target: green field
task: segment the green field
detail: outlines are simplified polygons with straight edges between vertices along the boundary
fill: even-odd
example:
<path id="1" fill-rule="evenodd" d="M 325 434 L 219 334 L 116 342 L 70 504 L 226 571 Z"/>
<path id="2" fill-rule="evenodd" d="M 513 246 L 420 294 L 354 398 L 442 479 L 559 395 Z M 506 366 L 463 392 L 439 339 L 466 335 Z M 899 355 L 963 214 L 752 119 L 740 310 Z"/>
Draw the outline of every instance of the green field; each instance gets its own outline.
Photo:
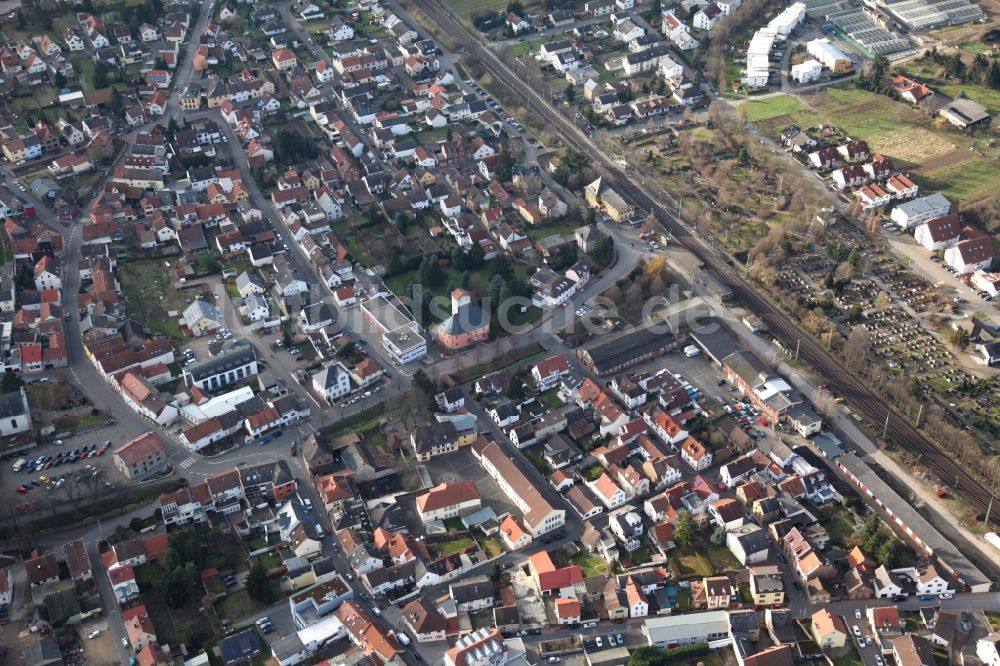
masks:
<path id="1" fill-rule="evenodd" d="M 991 50 L 989 46 L 981 42 L 967 42 L 959 45 L 959 49 L 965 53 L 974 54 L 988 54 Z"/>
<path id="2" fill-rule="evenodd" d="M 759 99 L 742 104 L 740 108 L 746 112 L 748 121 L 754 122 L 803 111 L 808 108 L 797 97 L 789 95 L 782 94 L 763 99 Z"/>
<path id="3" fill-rule="evenodd" d="M 470 538 L 461 538 L 446 542 L 440 543 L 435 547 L 440 555 L 448 555 L 459 552 L 476 545 L 474 541 Z"/>
<path id="4" fill-rule="evenodd" d="M 504 14 L 509 0 L 450 0 L 449 4 L 453 7 L 456 13 L 463 17 L 469 17 L 478 12 L 493 10 Z M 525 12 L 538 4 L 534 2 L 522 2 Z"/>
<path id="5" fill-rule="evenodd" d="M 974 202 L 987 197 L 998 190 L 997 167 L 992 161 L 979 157 L 974 158 L 932 171 L 922 179 L 924 187 L 930 190 L 938 190 L 951 201 Z"/>
<path id="6" fill-rule="evenodd" d="M 669 560 L 671 569 L 679 579 L 687 579 L 698 577 L 705 577 L 741 569 L 740 564 L 727 548 L 712 546 L 706 543 L 687 548 L 678 548 L 671 552 Z"/>
<path id="7" fill-rule="evenodd" d="M 599 556 L 580 552 L 575 555 L 571 558 L 572 563 L 580 566 L 585 577 L 590 577 L 610 573 L 610 566 L 604 559 Z"/>
<path id="8" fill-rule="evenodd" d="M 510 53 L 515 56 L 523 56 L 538 50 L 543 45 L 558 37 L 554 35 L 550 37 L 544 37 L 537 39 L 520 42 L 518 42 L 510 47 Z"/>

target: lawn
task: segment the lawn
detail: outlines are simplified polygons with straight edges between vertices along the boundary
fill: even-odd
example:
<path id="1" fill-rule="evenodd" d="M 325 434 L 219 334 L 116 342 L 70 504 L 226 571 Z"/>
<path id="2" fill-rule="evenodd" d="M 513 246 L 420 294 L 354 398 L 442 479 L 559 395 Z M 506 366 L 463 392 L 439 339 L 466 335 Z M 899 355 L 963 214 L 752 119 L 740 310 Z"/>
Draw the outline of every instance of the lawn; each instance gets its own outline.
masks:
<path id="1" fill-rule="evenodd" d="M 565 403 L 558 397 L 559 388 L 553 388 L 546 391 L 538 396 L 540 400 L 550 408 L 552 409 L 556 409 L 560 407 Z"/>
<path id="2" fill-rule="evenodd" d="M 176 339 L 182 339 L 182 335 L 178 321 L 190 298 L 175 289 L 173 277 L 169 268 L 165 267 L 162 260 L 141 260 L 128 263 L 118 274 L 126 301 L 129 314 L 151 329 L 158 331 Z"/>
<path id="3" fill-rule="evenodd" d="M 503 14 L 508 4 L 507 0 L 450 0 L 450 3 L 456 13 L 463 17 L 471 17 L 474 13 L 494 10 Z M 525 11 L 538 4 L 530 1 L 523 3 Z"/>
<path id="4" fill-rule="evenodd" d="M 570 237 L 574 235 L 577 225 L 566 220 L 538 225 L 528 225 L 525 233 L 532 242 L 536 242 L 543 238 L 557 234 L 566 237 Z"/>
<path id="5" fill-rule="evenodd" d="M 863 661 L 854 647 L 852 642 L 848 640 L 848 645 L 845 654 L 839 657 L 832 659 L 834 666 L 864 666 L 864 661 Z"/>
<path id="6" fill-rule="evenodd" d="M 573 564 L 580 566 L 585 577 L 591 577 L 611 573 L 610 565 L 602 558 L 596 555 L 581 552 L 573 556 L 571 560 Z"/>
<path id="7" fill-rule="evenodd" d="M 443 521 L 444 526 L 448 529 L 458 531 L 465 531 L 465 528 L 462 522 L 461 517 L 454 517 L 448 518 Z"/>
<path id="8" fill-rule="evenodd" d="M 450 555 L 467 549 L 476 545 L 473 539 L 466 537 L 464 538 L 456 539 L 438 544 L 435 547 L 440 555 Z"/>
<path id="9" fill-rule="evenodd" d="M 27 385 L 25 389 L 27 394 L 29 405 L 32 409 L 38 409 L 48 411 L 59 411 L 65 409 L 69 406 L 71 387 L 63 382 L 35 382 Z"/>
<path id="10" fill-rule="evenodd" d="M 53 423 L 58 432 L 82 430 L 100 425 L 106 422 L 108 416 L 102 412 L 94 414 L 88 411 L 79 415 L 63 416 L 56 418 Z"/>
<path id="11" fill-rule="evenodd" d="M 727 548 L 714 546 L 703 543 L 684 548 L 680 547 L 671 552 L 670 559 L 671 568 L 679 579 L 711 576 L 741 569 L 741 565 Z"/>
<path id="12" fill-rule="evenodd" d="M 539 49 L 541 45 L 553 40 L 557 36 L 553 36 L 543 37 L 538 39 L 525 41 L 520 41 L 510 47 L 510 52 L 514 57 L 524 56 Z M 525 64 L 530 64 L 530 61 L 524 59 Z"/>
<path id="13" fill-rule="evenodd" d="M 271 553 L 266 553 L 258 556 L 253 560 L 262 562 L 267 569 L 270 570 L 280 567 L 282 563 L 280 558 L 273 552 Z"/>
<path id="14" fill-rule="evenodd" d="M 96 66 L 94 62 L 89 58 L 84 58 L 72 62 L 76 76 L 82 88 L 86 90 L 93 90 L 92 82 Z"/>
<path id="15" fill-rule="evenodd" d="M 216 604 L 216 609 L 220 618 L 228 618 L 231 622 L 235 622 L 243 618 L 263 610 L 267 606 L 258 601 L 250 598 L 246 590 L 239 590 L 228 595 Z M 281 598 L 277 588 L 277 583 L 273 581 L 271 583 L 275 588 L 275 599 Z"/>
<path id="16" fill-rule="evenodd" d="M 843 547 L 852 535 L 856 521 L 851 512 L 836 504 L 830 504 L 816 510 L 817 517 L 821 525 L 826 529 L 832 540 L 836 545 Z"/>
<path id="17" fill-rule="evenodd" d="M 986 54 L 990 52 L 990 47 L 984 43 L 980 42 L 967 42 L 959 45 L 959 49 L 964 52 L 972 54 Z"/>
<path id="18" fill-rule="evenodd" d="M 419 144 L 426 145 L 435 143 L 446 140 L 448 133 L 448 127 L 443 127 L 439 128 L 436 128 L 424 130 L 419 132 L 415 135 L 414 140 Z"/>
<path id="19" fill-rule="evenodd" d="M 609 71 L 603 62 L 595 62 L 593 65 L 598 74 L 598 79 L 600 83 L 609 84 L 607 83 L 613 84 L 617 82 L 618 78 L 615 73 Z"/>
<path id="20" fill-rule="evenodd" d="M 974 202 L 984 198 L 997 191 L 996 163 L 981 157 L 974 157 L 924 174 L 923 185 L 930 191 L 938 190 L 951 201 L 961 202 L 964 209 L 966 202 Z"/>
<path id="21" fill-rule="evenodd" d="M 746 112 L 748 121 L 753 122 L 804 111 L 808 108 L 797 97 L 783 94 L 766 98 L 754 100 L 741 105 L 740 108 Z"/>
<path id="22" fill-rule="evenodd" d="M 493 537 L 486 537 L 479 540 L 479 544 L 489 559 L 502 554 L 504 550 L 499 541 Z"/>

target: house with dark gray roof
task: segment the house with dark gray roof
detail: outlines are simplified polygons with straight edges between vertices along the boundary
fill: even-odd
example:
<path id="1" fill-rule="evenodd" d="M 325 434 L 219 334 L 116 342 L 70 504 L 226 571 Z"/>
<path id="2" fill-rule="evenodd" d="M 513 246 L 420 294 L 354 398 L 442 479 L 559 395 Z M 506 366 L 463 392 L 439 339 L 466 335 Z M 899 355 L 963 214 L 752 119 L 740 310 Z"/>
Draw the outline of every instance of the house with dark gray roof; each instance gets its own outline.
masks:
<path id="1" fill-rule="evenodd" d="M 252 344 L 248 340 L 234 339 L 225 343 L 219 353 L 185 368 L 183 374 L 186 386 L 191 387 L 196 386 L 202 390 L 215 391 L 257 375 L 258 371 L 257 357 Z"/>

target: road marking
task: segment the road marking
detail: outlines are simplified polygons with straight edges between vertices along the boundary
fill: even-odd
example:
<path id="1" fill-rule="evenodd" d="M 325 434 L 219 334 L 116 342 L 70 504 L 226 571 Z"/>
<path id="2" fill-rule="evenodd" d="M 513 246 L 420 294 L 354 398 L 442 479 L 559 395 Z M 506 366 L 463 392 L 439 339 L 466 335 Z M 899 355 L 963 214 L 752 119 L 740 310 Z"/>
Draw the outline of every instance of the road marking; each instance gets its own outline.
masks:
<path id="1" fill-rule="evenodd" d="M 197 462 L 197 460 L 189 456 L 182 461 L 178 463 L 178 466 L 183 469 L 187 469 L 193 465 Z"/>

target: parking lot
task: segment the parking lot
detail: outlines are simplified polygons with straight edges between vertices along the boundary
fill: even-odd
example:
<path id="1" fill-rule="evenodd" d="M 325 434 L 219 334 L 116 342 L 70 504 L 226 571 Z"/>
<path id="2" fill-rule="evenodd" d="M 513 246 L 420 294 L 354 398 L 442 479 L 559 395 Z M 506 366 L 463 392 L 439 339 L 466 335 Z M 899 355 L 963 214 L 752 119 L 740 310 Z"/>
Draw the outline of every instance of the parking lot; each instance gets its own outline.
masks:
<path id="1" fill-rule="evenodd" d="M 95 432 L 61 440 L 62 444 L 52 443 L 28 449 L 4 461 L 0 473 L 0 493 L 13 495 L 19 498 L 18 503 L 37 499 L 40 494 L 53 501 L 71 501 L 96 490 L 95 484 L 109 482 L 116 485 L 120 475 L 113 469 L 111 450 L 121 442 L 121 437 L 111 441 L 106 437 L 115 433 L 106 428 Z M 21 460 L 25 461 L 15 473 L 14 467 Z"/>
<path id="2" fill-rule="evenodd" d="M 490 506 L 497 515 L 508 512 L 520 517 L 519 513 L 499 488 L 476 461 L 467 446 L 445 456 L 437 456 L 428 461 L 425 465 L 434 483 L 450 483 L 466 480 L 472 480 L 476 485 L 484 506 Z"/>

